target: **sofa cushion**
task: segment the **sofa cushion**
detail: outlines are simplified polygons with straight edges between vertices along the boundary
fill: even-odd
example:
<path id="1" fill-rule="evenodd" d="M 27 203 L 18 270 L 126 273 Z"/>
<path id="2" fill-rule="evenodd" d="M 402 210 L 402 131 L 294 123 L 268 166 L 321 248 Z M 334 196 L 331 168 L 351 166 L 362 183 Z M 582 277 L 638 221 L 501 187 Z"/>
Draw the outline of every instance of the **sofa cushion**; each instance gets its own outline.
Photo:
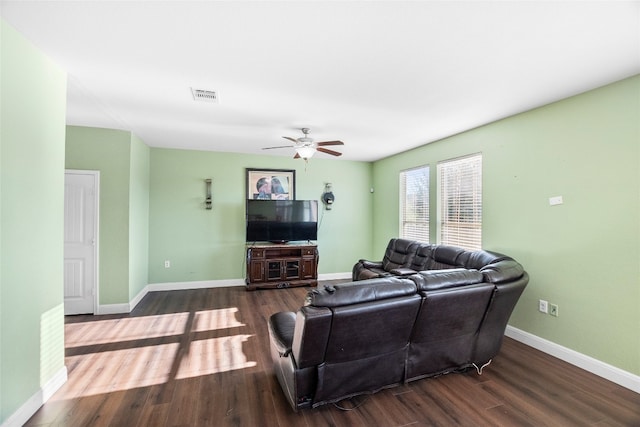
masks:
<path id="1" fill-rule="evenodd" d="M 412 262 L 409 267 L 417 272 L 418 271 L 427 270 L 431 269 L 434 261 L 433 257 L 434 247 L 436 246 L 426 243 L 422 243 L 417 247 L 415 255 Z"/>
<path id="2" fill-rule="evenodd" d="M 400 267 L 408 267 L 411 263 L 415 255 L 419 243 L 415 241 L 404 239 L 391 239 L 386 249 L 382 262 L 383 269 L 387 271 Z"/>
<path id="3" fill-rule="evenodd" d="M 466 251 L 462 254 L 460 254 L 457 260 L 458 264 L 462 267 L 479 270 L 484 267 L 492 263 L 504 260 L 511 260 L 512 258 L 502 254 L 494 252 L 482 250 L 476 251 Z"/>
<path id="4" fill-rule="evenodd" d="M 474 284 L 483 282 L 483 274 L 476 270 L 460 268 L 454 269 L 432 270 L 422 271 L 417 274 L 410 277 L 416 285 L 419 291 L 430 291 Z"/>
<path id="5" fill-rule="evenodd" d="M 323 289 L 314 289 L 307 294 L 307 305 L 319 307 L 334 307 L 398 297 L 415 294 L 416 292 L 416 285 L 412 280 L 393 277 L 384 277 L 364 280 L 331 286 L 327 286 Z"/>
<path id="6" fill-rule="evenodd" d="M 436 245 L 433 249 L 433 264 L 427 269 L 441 269 L 463 267 L 457 260 L 458 257 L 466 251 L 461 248 L 452 246 L 442 245 Z"/>

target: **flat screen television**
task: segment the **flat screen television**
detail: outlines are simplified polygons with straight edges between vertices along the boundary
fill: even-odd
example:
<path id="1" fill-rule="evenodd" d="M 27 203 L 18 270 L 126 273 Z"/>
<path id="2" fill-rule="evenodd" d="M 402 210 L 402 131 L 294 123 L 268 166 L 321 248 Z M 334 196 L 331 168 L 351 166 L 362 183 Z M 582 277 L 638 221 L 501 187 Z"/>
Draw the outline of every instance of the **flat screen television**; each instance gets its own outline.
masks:
<path id="1" fill-rule="evenodd" d="M 248 199 L 246 209 L 246 241 L 251 242 L 266 241 L 264 242 L 282 243 L 292 241 L 302 241 L 317 240 L 318 200 L 256 200 Z"/>

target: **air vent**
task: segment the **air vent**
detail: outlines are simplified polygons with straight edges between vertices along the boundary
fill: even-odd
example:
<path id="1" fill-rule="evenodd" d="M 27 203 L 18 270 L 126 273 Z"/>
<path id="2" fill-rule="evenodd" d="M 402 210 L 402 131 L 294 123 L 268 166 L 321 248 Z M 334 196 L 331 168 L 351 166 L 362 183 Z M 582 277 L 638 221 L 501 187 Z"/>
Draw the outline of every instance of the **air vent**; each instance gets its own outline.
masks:
<path id="1" fill-rule="evenodd" d="M 206 90 L 197 89 L 191 88 L 192 94 L 195 101 L 205 102 L 212 103 L 219 103 L 219 96 L 216 91 Z"/>

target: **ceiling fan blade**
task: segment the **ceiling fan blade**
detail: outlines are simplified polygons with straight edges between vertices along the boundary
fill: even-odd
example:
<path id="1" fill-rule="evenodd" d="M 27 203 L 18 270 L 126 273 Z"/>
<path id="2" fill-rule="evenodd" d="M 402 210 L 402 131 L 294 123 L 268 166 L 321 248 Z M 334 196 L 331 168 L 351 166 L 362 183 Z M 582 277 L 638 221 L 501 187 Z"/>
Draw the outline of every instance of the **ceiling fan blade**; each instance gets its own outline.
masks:
<path id="1" fill-rule="evenodd" d="M 329 141 L 319 142 L 316 144 L 318 147 L 323 146 L 344 145 L 345 144 L 341 141 L 338 140 L 334 141 Z"/>
<path id="2" fill-rule="evenodd" d="M 294 143 L 298 143 L 297 139 L 290 137 L 284 136 L 282 137 L 293 142 Z"/>
<path id="3" fill-rule="evenodd" d="M 275 149 L 286 148 L 290 148 L 292 147 L 288 145 L 286 146 L 282 146 L 266 147 L 261 148 L 264 150 Z"/>
<path id="4" fill-rule="evenodd" d="M 318 146 L 317 151 L 321 152 L 335 156 L 341 156 L 342 154 L 342 153 L 324 148 L 319 147 Z"/>

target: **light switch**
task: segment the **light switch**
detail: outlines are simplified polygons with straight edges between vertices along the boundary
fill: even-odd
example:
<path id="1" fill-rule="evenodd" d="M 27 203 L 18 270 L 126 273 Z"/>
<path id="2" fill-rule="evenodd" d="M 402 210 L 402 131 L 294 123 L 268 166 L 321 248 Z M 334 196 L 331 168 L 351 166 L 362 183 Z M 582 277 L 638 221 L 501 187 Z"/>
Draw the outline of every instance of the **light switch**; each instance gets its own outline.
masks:
<path id="1" fill-rule="evenodd" d="M 563 198 L 564 197 L 560 196 L 549 197 L 549 204 L 552 206 L 559 205 L 563 204 Z"/>

